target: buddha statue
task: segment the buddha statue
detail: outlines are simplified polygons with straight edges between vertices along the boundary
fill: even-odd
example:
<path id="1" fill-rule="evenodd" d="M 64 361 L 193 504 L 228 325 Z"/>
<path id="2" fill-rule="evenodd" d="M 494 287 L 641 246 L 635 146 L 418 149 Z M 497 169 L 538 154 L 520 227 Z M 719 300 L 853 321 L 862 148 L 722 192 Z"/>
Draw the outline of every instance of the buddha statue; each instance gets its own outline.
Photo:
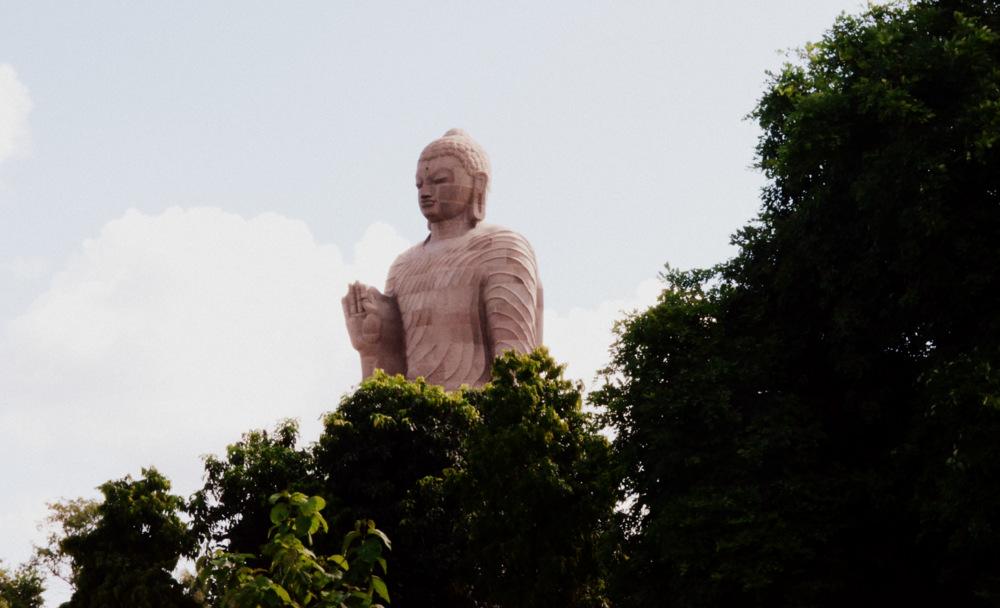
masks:
<path id="1" fill-rule="evenodd" d="M 419 209 L 427 221 L 429 233 L 425 240 L 399 255 L 390 268 L 384 291 L 356 282 L 350 285 L 342 303 L 351 344 L 360 354 L 363 379 L 377 368 L 412 380 L 419 377 L 452 391 L 463 385 L 480 386 L 490 379 L 492 360 L 506 350 L 526 353 L 542 344 L 543 293 L 533 250 L 525 238 L 512 230 L 483 223 L 491 174 L 488 157 L 478 143 L 463 131 L 454 128 L 425 147 L 418 160 L 416 176 Z"/>

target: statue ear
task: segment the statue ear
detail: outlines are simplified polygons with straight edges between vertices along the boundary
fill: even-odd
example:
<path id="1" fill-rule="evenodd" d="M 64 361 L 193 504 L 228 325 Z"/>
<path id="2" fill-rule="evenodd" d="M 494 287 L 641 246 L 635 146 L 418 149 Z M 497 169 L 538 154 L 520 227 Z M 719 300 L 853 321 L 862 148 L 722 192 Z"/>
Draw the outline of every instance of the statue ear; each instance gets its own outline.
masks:
<path id="1" fill-rule="evenodd" d="M 473 177 L 474 183 L 472 197 L 472 201 L 470 201 L 469 212 L 470 219 L 475 223 L 483 221 L 485 217 L 485 206 L 488 181 L 488 175 L 484 172 L 478 172 Z"/>

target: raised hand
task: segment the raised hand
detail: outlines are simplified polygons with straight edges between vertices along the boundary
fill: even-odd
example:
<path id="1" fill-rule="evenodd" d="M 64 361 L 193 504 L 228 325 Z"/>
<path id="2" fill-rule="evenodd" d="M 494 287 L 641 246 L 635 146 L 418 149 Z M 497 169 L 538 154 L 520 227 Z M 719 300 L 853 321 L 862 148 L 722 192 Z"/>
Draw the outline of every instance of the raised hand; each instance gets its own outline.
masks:
<path id="1" fill-rule="evenodd" d="M 363 354 L 376 352 L 378 343 L 381 336 L 381 326 L 382 322 L 379 313 L 379 308 L 376 303 L 382 294 L 376 289 L 355 281 L 349 285 L 348 291 L 342 301 L 346 323 L 352 346 Z"/>
<path id="2" fill-rule="evenodd" d="M 356 282 L 349 285 L 348 293 L 341 299 L 348 331 L 352 346 L 361 353 L 363 373 L 366 378 L 376 366 L 390 373 L 405 373 L 405 352 L 401 316 L 395 299 L 385 295 L 375 288 Z"/>

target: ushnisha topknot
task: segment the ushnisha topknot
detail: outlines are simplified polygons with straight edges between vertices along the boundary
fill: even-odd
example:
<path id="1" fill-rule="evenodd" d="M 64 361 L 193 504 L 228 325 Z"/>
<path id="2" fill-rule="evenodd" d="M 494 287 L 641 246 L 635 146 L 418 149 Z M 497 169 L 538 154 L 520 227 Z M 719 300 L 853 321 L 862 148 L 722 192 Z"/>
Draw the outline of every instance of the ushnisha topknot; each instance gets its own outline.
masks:
<path id="1" fill-rule="evenodd" d="M 440 138 L 433 141 L 424 148 L 420 156 L 420 160 L 427 160 L 448 155 L 457 157 L 466 171 L 473 175 L 480 172 L 486 173 L 487 179 L 487 184 L 490 180 L 491 170 L 489 159 L 484 149 L 462 129 L 454 128 L 449 130 Z"/>

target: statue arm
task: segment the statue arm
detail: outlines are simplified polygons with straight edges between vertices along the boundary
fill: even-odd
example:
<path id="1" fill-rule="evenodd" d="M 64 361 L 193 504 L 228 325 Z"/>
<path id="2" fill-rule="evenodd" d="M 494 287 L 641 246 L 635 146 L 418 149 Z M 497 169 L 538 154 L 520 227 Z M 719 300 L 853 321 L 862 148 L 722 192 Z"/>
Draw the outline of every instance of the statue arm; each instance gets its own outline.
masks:
<path id="1" fill-rule="evenodd" d="M 397 299 L 393 293 L 391 283 L 387 281 L 385 300 L 384 312 L 382 314 L 384 324 L 384 332 L 377 355 L 369 370 L 365 371 L 365 364 L 362 362 L 364 377 L 368 377 L 376 368 L 381 369 L 391 375 L 400 374 L 405 376 L 407 372 L 405 337 L 401 313 Z"/>
<path id="2" fill-rule="evenodd" d="M 395 298 L 391 298 L 386 310 L 382 319 L 383 323 L 381 339 L 375 352 L 368 356 L 361 354 L 361 361 L 363 378 L 367 378 L 377 369 L 381 369 L 390 375 L 401 374 L 405 376 L 407 371 L 406 366 L 404 337 L 398 304 Z"/>
<path id="3" fill-rule="evenodd" d="M 530 351 L 542 344 L 543 294 L 533 250 L 525 239 L 516 233 L 506 232 L 494 236 L 488 256 L 487 271 L 483 284 L 483 296 L 490 353 L 492 359 L 509 349 L 523 354 Z"/>

